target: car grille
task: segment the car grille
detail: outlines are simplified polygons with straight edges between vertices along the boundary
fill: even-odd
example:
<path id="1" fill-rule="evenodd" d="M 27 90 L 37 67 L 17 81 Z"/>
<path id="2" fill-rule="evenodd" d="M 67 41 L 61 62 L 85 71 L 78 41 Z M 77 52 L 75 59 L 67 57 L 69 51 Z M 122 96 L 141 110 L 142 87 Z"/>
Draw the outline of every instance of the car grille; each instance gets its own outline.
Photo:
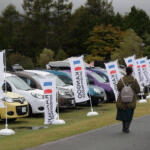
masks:
<path id="1" fill-rule="evenodd" d="M 27 114 L 28 111 L 28 107 L 26 106 L 17 106 L 16 109 L 17 115 L 23 115 Z"/>

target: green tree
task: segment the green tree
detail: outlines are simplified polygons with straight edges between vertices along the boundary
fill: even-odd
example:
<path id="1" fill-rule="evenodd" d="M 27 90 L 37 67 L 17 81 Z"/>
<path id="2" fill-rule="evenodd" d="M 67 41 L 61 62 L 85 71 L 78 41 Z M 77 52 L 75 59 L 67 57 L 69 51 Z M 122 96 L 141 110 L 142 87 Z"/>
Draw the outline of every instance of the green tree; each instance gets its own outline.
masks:
<path id="1" fill-rule="evenodd" d="M 60 48 L 56 56 L 56 60 L 64 60 L 69 56 L 61 49 Z"/>
<path id="2" fill-rule="evenodd" d="M 131 9 L 131 12 L 124 17 L 124 25 L 126 29 L 131 28 L 140 36 L 143 37 L 144 33 L 146 32 L 150 33 L 150 21 L 149 17 L 144 10 L 140 9 L 137 9 L 134 5 Z"/>
<path id="3" fill-rule="evenodd" d="M 18 36 L 20 31 L 21 21 L 22 17 L 16 9 L 14 5 L 8 5 L 4 10 L 2 13 L 2 15 L 0 17 L 0 49 L 14 49 L 12 50 L 17 51 L 18 47 L 17 48 L 17 43 L 18 43 L 20 42 L 16 39 L 20 39 L 19 38 Z"/>
<path id="4" fill-rule="evenodd" d="M 135 30 L 129 29 L 123 33 L 122 36 L 122 41 L 120 43 L 120 47 L 118 48 L 112 53 L 111 58 L 113 60 L 118 59 L 119 61 L 119 63 L 123 64 L 124 62 L 124 58 L 135 54 L 137 58 L 142 56 L 142 46 L 143 40 L 133 31 Z"/>
<path id="5" fill-rule="evenodd" d="M 111 56 L 112 53 L 118 48 L 119 48 L 119 44 L 121 39 L 121 33 L 120 28 L 116 27 L 111 27 L 113 26 L 109 25 L 105 27 L 104 25 L 99 25 L 101 26 L 95 26 L 91 32 L 90 33 L 90 37 L 89 37 L 87 42 L 86 43 L 88 46 L 87 50 L 89 53 L 90 54 L 95 57 L 96 56 L 98 56 L 104 59 L 105 60 L 109 60 Z"/>
<path id="6" fill-rule="evenodd" d="M 84 44 L 87 40 L 89 36 L 90 31 L 92 30 L 95 25 L 106 24 L 111 24 L 114 13 L 113 11 L 112 2 L 108 2 L 107 0 L 88 0 L 84 6 L 82 6 L 75 11 L 72 16 L 69 23 L 70 23 L 69 32 L 67 42 L 64 49 L 67 49 L 67 52 L 70 56 L 81 55 L 86 53 L 87 46 Z"/>
<path id="7" fill-rule="evenodd" d="M 69 2 L 69 0 L 58 0 L 53 3 L 52 21 L 52 28 L 53 32 L 51 33 L 51 37 L 50 41 L 51 45 L 51 48 L 57 50 L 62 49 L 60 48 L 64 49 L 64 44 L 67 40 L 66 38 L 68 30 L 68 20 L 70 19 L 71 15 L 72 7 L 72 3 Z"/>
<path id="8" fill-rule="evenodd" d="M 44 48 L 37 61 L 39 65 L 41 68 L 45 68 L 46 64 L 48 64 L 49 61 L 53 61 L 54 59 L 54 52 L 52 50 L 45 48 Z"/>
<path id="9" fill-rule="evenodd" d="M 146 33 L 145 33 L 143 37 L 144 37 L 143 42 L 144 40 L 143 45 L 143 55 L 148 57 L 150 60 L 150 34 Z"/>
<path id="10" fill-rule="evenodd" d="M 24 69 L 33 69 L 34 67 L 34 65 L 31 58 L 29 57 L 25 57 L 27 56 L 22 55 L 19 53 L 14 53 L 10 54 L 10 55 L 7 60 L 7 64 L 8 68 L 12 68 L 10 67 L 15 64 L 21 64 L 19 65 L 23 66 Z"/>
<path id="11" fill-rule="evenodd" d="M 53 0 L 23 0 L 23 5 L 22 5 L 25 12 L 25 16 L 24 14 L 25 20 L 24 25 L 22 29 L 22 47 L 25 54 L 25 55 L 29 56 L 33 58 L 34 62 L 36 62 L 36 57 L 38 57 L 41 52 L 41 51 L 45 46 L 48 47 L 49 47 L 50 43 L 49 42 L 50 34 L 52 31 L 50 26 L 51 22 L 53 5 Z"/>

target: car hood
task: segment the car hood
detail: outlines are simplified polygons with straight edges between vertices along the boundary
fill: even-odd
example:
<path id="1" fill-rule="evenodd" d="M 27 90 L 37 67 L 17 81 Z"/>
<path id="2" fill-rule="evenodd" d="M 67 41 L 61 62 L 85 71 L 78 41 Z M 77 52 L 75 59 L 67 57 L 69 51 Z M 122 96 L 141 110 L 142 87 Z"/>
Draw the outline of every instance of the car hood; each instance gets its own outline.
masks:
<path id="1" fill-rule="evenodd" d="M 43 95 L 44 94 L 43 90 L 37 89 L 33 89 L 28 91 L 30 93 L 35 93 Z"/>

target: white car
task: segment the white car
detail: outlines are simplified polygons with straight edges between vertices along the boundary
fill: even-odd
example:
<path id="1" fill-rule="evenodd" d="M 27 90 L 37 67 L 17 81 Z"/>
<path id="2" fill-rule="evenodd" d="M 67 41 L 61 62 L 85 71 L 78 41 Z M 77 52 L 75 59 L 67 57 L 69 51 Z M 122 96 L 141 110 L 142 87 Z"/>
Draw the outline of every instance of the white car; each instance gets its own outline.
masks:
<path id="1" fill-rule="evenodd" d="M 59 105 L 62 109 L 63 108 L 75 107 L 75 100 L 73 91 L 73 87 L 72 85 L 68 85 L 66 84 L 55 75 L 52 74 L 48 72 L 37 70 L 25 70 L 25 72 L 32 73 L 40 78 L 41 77 L 49 79 L 54 78 L 56 79 L 56 84 L 58 96 Z M 42 84 L 41 82 L 42 80 L 40 82 L 40 79 L 38 79 L 39 84 L 43 85 Z M 42 89 L 42 86 L 41 87 Z"/>
<path id="2" fill-rule="evenodd" d="M 7 73 L 6 74 L 6 85 L 4 83 L 2 87 L 4 91 L 6 86 L 7 92 L 8 91 L 13 92 L 23 95 L 29 104 L 29 114 L 37 114 L 44 113 L 44 100 L 45 102 L 44 97 L 43 90 L 37 89 L 33 89 L 26 84 L 22 79 L 13 74 Z"/>

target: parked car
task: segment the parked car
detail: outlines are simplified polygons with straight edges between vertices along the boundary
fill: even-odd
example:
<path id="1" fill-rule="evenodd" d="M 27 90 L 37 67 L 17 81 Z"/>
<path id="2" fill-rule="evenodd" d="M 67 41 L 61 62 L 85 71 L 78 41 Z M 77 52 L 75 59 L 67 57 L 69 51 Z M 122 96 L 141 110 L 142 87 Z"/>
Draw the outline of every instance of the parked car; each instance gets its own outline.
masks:
<path id="1" fill-rule="evenodd" d="M 105 91 L 101 88 L 94 85 L 88 85 L 88 87 L 89 93 L 88 93 L 91 98 L 93 106 L 94 105 L 98 105 L 100 103 L 98 102 L 104 101 L 106 100 L 106 96 Z M 72 81 L 71 73 L 69 72 L 61 71 L 49 70 L 45 70 L 45 71 L 55 74 L 67 84 L 71 84 L 71 85 L 73 84 Z M 90 104 L 89 100 L 86 102 L 82 104 Z"/>
<path id="2" fill-rule="evenodd" d="M 104 79 L 94 72 L 87 70 L 86 71 L 87 78 L 88 80 L 88 84 L 90 85 L 94 85 L 99 87 L 103 89 L 104 89 L 104 90 L 106 94 L 106 98 L 107 96 L 106 101 L 107 102 L 111 102 L 115 101 L 115 98 L 114 93 L 111 87 L 110 88 L 110 84 L 105 81 Z M 70 72 L 70 70 L 65 70 L 68 72 Z"/>
<path id="3" fill-rule="evenodd" d="M 60 109 L 61 108 L 70 108 L 75 107 L 74 95 L 72 91 L 72 87 L 71 85 L 67 85 L 63 82 L 57 77 L 51 74 L 45 72 L 45 74 L 43 71 L 39 71 L 33 70 L 35 71 L 27 70 L 25 71 L 14 72 L 14 74 L 15 74 L 24 80 L 30 87 L 43 90 L 42 83 L 42 79 L 49 78 L 56 78 L 56 84 L 58 99 Z"/>
<path id="4" fill-rule="evenodd" d="M 5 86 L 7 89 L 7 91 L 12 92 L 13 92 L 23 95 L 29 104 L 29 112 L 30 116 L 33 112 L 33 114 L 39 114 L 44 113 L 44 104 L 45 100 L 44 98 L 43 91 L 38 89 L 33 89 L 20 78 L 13 74 L 7 73 L 6 72 L 6 87 L 5 84 L 4 83 L 2 87 L 3 89 L 4 90 L 5 90 Z"/>
<path id="5" fill-rule="evenodd" d="M 99 67 L 94 67 L 92 68 L 88 68 L 88 70 L 89 70 L 96 73 L 102 78 L 104 79 L 107 84 L 109 81 L 109 80 L 106 70 L 102 69 Z"/>
<path id="6" fill-rule="evenodd" d="M 7 107 L 7 119 L 11 120 L 12 121 L 16 120 L 17 118 L 26 117 L 28 116 L 28 111 L 29 109 L 28 104 L 24 97 L 22 95 L 15 93 L 11 92 L 7 92 L 6 95 L 6 97 L 1 99 L 5 107 L 6 105 Z M 5 108 L 0 108 L 0 120 L 6 119 L 6 108 L 4 107 Z"/>

